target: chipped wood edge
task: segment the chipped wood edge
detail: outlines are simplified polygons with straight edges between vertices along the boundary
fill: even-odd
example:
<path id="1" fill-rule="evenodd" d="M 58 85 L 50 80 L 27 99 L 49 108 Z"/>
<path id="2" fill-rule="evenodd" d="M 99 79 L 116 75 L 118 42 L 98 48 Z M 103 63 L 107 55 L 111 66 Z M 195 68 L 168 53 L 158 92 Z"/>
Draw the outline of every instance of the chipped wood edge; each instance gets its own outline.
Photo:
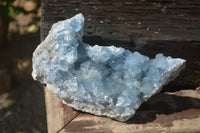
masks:
<path id="1" fill-rule="evenodd" d="M 80 114 L 80 113 L 65 105 L 62 102 L 58 97 L 54 95 L 49 91 L 47 87 L 44 87 L 45 97 L 46 108 L 47 120 L 48 133 L 56 133 L 63 129 L 66 125 L 70 123 L 70 121 L 71 121 Z"/>

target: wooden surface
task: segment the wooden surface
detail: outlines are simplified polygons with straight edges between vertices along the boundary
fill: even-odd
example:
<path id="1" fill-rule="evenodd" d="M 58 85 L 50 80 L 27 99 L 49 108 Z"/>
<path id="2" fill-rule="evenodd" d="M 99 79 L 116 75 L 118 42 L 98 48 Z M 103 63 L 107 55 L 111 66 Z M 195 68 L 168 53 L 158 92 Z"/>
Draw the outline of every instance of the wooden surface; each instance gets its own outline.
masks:
<path id="1" fill-rule="evenodd" d="M 46 106 L 47 118 L 47 122 L 48 132 L 50 133 L 54 133 L 58 132 L 69 122 L 80 113 L 73 110 L 73 109 L 63 104 L 61 100 L 56 96 L 51 94 L 45 86 L 45 100 Z"/>
<path id="2" fill-rule="evenodd" d="M 163 114 L 161 115 L 157 115 L 158 118 L 154 120 L 156 122 L 151 122 L 143 124 L 128 123 L 122 123 L 115 121 L 111 120 L 111 119 L 94 116 L 91 115 L 81 114 L 62 130 L 61 129 L 61 133 L 158 133 L 162 132 L 167 133 L 171 132 L 172 133 L 178 132 L 179 133 L 187 132 L 192 133 L 199 133 L 200 131 L 200 126 L 199 121 L 200 123 L 200 116 L 199 118 L 200 113 L 200 109 L 188 109 L 188 110 L 168 115 Z M 151 114 L 151 111 L 148 113 Z M 187 116 L 188 117 L 183 117 L 183 116 Z M 189 119 L 186 118 L 189 117 Z"/>
<path id="3" fill-rule="evenodd" d="M 162 132 L 181 133 L 185 132 L 192 133 L 200 133 L 200 91 L 190 90 L 183 90 L 171 93 L 171 92 L 161 93 L 154 96 L 146 102 L 142 104 L 142 105 L 136 113 L 134 117 L 124 123 L 113 120 L 109 118 L 96 116 L 85 113 L 80 113 L 75 116 L 73 120 L 63 126 L 59 131 L 59 133 L 145 133 L 153 133 Z M 54 129 L 50 131 L 55 131 Z M 57 114 L 58 116 L 58 111 Z"/>
<path id="4" fill-rule="evenodd" d="M 143 104 L 132 119 L 126 123 L 122 123 L 103 117 L 99 117 L 79 112 L 77 112 L 63 104 L 57 97 L 53 95 L 45 88 L 45 94 L 47 113 L 48 129 L 49 133 L 60 132 L 77 132 L 75 133 L 101 132 L 184 132 L 188 131 L 195 132 L 200 132 L 200 108 L 199 92 L 190 90 L 180 91 L 182 89 L 194 89 L 200 85 L 200 20 L 200 0 L 135 0 L 112 0 L 108 1 L 104 0 L 85 1 L 79 0 L 42 0 L 42 18 L 41 39 L 43 40 L 47 35 L 53 23 L 73 16 L 78 13 L 82 12 L 85 17 L 84 41 L 92 45 L 96 44 L 103 45 L 113 45 L 122 47 L 132 50 L 130 51 L 138 50 L 143 54 L 153 57 L 158 53 L 162 53 L 175 57 L 179 57 L 187 60 L 186 68 L 177 79 L 164 88 L 163 92 L 150 99 L 148 102 Z M 178 91 L 176 94 L 163 94 L 167 91 Z M 191 94 L 190 96 L 184 97 L 187 94 Z"/>
<path id="5" fill-rule="evenodd" d="M 91 0 L 93 1 L 85 0 L 42 0 L 42 25 L 43 23 L 42 32 L 42 37 L 46 36 L 52 24 L 56 22 L 73 16 L 78 13 L 82 12 L 85 17 L 85 36 L 98 36 L 102 37 L 121 41 L 124 40 L 130 41 L 132 37 L 133 39 L 138 34 L 142 34 L 148 38 L 152 38 L 158 40 L 185 40 L 189 41 L 194 40 L 200 40 L 199 36 L 200 28 L 200 0 L 122 0 Z"/>

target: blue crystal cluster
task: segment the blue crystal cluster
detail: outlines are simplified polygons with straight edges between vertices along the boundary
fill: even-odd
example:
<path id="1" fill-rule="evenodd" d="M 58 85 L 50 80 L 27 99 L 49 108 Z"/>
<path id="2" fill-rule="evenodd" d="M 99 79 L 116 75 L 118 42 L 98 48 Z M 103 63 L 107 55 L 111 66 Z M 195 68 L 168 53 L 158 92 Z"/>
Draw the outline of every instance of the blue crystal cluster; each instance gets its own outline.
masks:
<path id="1" fill-rule="evenodd" d="M 180 71 L 184 66 L 185 60 L 177 58 L 166 57 L 161 54 L 156 55 L 155 59 L 151 59 L 148 57 L 142 55 L 138 52 L 134 52 L 113 46 L 106 46 L 106 47 L 95 45 L 93 47 L 82 42 L 83 29 L 84 23 L 84 18 L 81 13 L 69 19 L 59 22 L 53 25 L 47 37 L 37 48 L 33 54 L 33 70 L 32 74 L 33 78 L 47 85 L 48 89 L 59 97 L 67 105 L 79 110 L 102 116 L 107 116 L 120 121 L 125 121 L 132 117 L 141 104 L 162 88 L 162 86 L 177 76 Z"/>

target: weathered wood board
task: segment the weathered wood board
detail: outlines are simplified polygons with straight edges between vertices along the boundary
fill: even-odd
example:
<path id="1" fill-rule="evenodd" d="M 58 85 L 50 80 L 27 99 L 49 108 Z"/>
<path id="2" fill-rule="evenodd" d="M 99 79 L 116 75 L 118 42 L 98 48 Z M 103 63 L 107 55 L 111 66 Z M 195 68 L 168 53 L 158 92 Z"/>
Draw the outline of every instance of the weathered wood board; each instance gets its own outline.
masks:
<path id="1" fill-rule="evenodd" d="M 200 0 L 123 0 L 112 0 L 108 1 L 104 0 L 85 1 L 79 0 L 42 0 L 42 18 L 41 39 L 43 40 L 47 35 L 53 23 L 73 16 L 78 13 L 82 12 L 85 17 L 84 41 L 92 45 L 96 44 L 103 45 L 113 45 L 123 47 L 133 51 L 138 50 L 143 54 L 153 57 L 158 53 L 163 53 L 170 56 L 183 58 L 187 60 L 186 68 L 176 80 L 164 88 L 164 91 L 176 91 L 182 89 L 193 89 L 200 86 L 200 4 Z M 103 117 L 99 117 L 75 111 L 62 103 L 57 97 L 53 95 L 45 88 L 45 94 L 47 114 L 48 128 L 49 133 L 60 132 L 75 132 L 79 133 L 86 132 L 156 132 L 200 132 L 200 103 L 197 91 L 193 91 L 187 92 L 187 90 L 181 93 L 185 94 L 185 92 L 194 94 L 197 98 L 176 96 L 174 95 L 162 93 L 154 97 L 146 103 L 141 106 L 135 117 L 126 123 L 122 123 Z"/>
<path id="2" fill-rule="evenodd" d="M 91 1 L 87 0 L 42 0 L 42 37 L 46 36 L 52 24 L 56 22 L 73 16 L 78 13 L 82 12 L 86 19 L 85 32 L 85 36 L 100 36 L 104 38 L 112 39 L 117 40 L 129 40 L 134 37 L 138 34 L 142 34 L 150 38 L 158 40 L 185 40 L 189 41 L 193 40 L 200 41 L 199 35 L 200 29 L 200 4 L 199 0 L 122 0 L 95 0 Z"/>
<path id="3" fill-rule="evenodd" d="M 167 132 L 176 133 L 174 132 L 180 133 L 184 132 L 193 133 L 200 133 L 200 90 L 183 90 L 171 93 L 170 92 L 162 93 L 158 94 L 154 96 L 146 102 L 142 104 L 142 105 L 136 113 L 134 117 L 124 123 L 113 120 L 109 118 L 96 116 L 81 112 L 76 111 L 70 108 L 65 105 L 62 105 L 62 103 L 57 97 L 53 95 L 48 92 L 47 88 L 45 88 L 45 92 L 50 94 L 46 94 L 46 99 L 52 99 L 52 101 L 48 101 L 47 106 L 48 129 L 49 133 L 56 133 L 54 132 L 63 133 L 141 133 L 145 132 L 146 133 Z"/>
<path id="4" fill-rule="evenodd" d="M 57 132 L 63 128 L 65 124 L 67 124 L 75 117 L 80 114 L 79 112 L 75 111 L 71 108 L 63 104 L 57 96 L 53 95 L 47 90 L 49 88 L 44 87 L 45 89 L 45 97 L 47 120 L 48 123 L 47 124 L 49 133 Z"/>

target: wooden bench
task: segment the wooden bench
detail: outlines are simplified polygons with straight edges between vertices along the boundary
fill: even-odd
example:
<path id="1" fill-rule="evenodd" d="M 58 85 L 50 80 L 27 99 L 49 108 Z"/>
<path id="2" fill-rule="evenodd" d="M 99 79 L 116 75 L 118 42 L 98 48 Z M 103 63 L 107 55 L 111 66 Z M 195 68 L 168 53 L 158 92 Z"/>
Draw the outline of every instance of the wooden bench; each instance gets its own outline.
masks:
<path id="1" fill-rule="evenodd" d="M 85 17 L 84 41 L 92 45 L 96 44 L 103 45 L 113 45 L 123 47 L 133 51 L 138 50 L 143 54 L 153 57 L 158 53 L 163 53 L 170 56 L 183 58 L 187 60 L 186 68 L 177 79 L 164 88 L 163 92 L 168 91 L 176 91 L 182 89 L 194 89 L 200 85 L 200 16 L 200 2 L 196 0 L 191 1 L 183 0 L 153 0 L 149 1 L 141 0 L 127 0 L 123 1 L 119 0 L 112 1 L 100 0 L 89 1 L 75 0 L 42 0 L 42 17 L 41 40 L 43 40 L 47 35 L 53 23 L 73 16 L 78 13 L 82 12 Z M 183 91 L 180 95 L 178 91 L 174 94 L 170 94 L 162 93 L 155 96 L 146 103 L 143 104 L 132 119 L 125 123 L 118 122 L 104 117 L 100 117 L 76 111 L 62 103 L 59 98 L 53 95 L 45 87 L 45 94 L 48 128 L 49 133 L 62 132 L 74 132 L 78 133 L 99 132 L 103 132 L 107 133 L 112 132 L 157 132 L 161 131 L 165 132 L 186 131 L 200 131 L 200 127 L 199 123 L 194 123 L 200 119 L 200 102 L 198 98 L 193 98 L 189 96 L 184 98 L 177 96 L 187 93 L 198 97 L 198 91 L 191 91 L 193 90 Z M 182 123 L 182 127 L 177 125 Z M 186 106 L 181 106 L 182 103 Z M 189 119 L 186 121 L 183 119 Z"/>

